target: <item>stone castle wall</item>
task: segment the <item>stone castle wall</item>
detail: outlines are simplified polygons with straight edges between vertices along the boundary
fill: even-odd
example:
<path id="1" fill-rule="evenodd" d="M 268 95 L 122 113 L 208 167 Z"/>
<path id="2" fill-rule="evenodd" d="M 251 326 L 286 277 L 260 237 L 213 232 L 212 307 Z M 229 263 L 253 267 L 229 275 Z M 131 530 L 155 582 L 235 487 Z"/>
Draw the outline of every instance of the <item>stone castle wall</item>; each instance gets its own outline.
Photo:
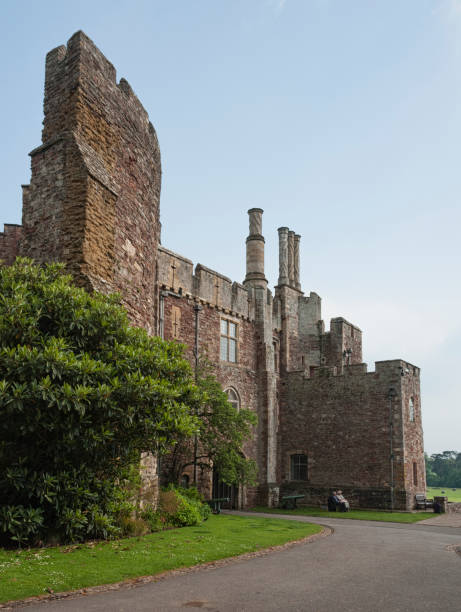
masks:
<path id="1" fill-rule="evenodd" d="M 4 224 L 4 231 L 0 233 L 0 261 L 6 265 L 11 265 L 19 254 L 19 245 L 22 232 L 22 226 L 14 224 Z"/>
<path id="2" fill-rule="evenodd" d="M 195 307 L 199 305 L 198 322 L 198 334 L 199 354 L 215 365 L 215 373 L 224 389 L 232 388 L 237 392 L 241 405 L 258 413 L 258 427 L 252 440 L 246 443 L 244 450 L 245 455 L 256 459 L 261 470 L 266 470 L 266 458 L 265 445 L 267 438 L 267 419 L 261 409 L 264 404 L 261 400 L 261 381 L 258 377 L 258 364 L 260 349 L 260 340 L 255 318 L 255 309 L 251 299 L 251 290 L 200 264 L 196 266 L 185 257 L 159 246 L 158 275 L 160 290 L 160 334 L 166 340 L 177 340 L 186 345 L 186 355 L 192 364 L 195 360 L 194 352 L 196 316 Z M 232 363 L 220 359 L 220 327 L 222 318 L 237 324 L 237 363 Z M 241 504 L 253 506 L 258 500 L 258 487 L 251 487 L 243 492 L 244 498 L 239 500 Z"/>
<path id="3" fill-rule="evenodd" d="M 280 429 L 281 441 L 279 464 L 283 492 L 306 493 L 306 503 L 325 503 L 330 490 L 340 489 L 345 492 L 354 506 L 389 508 L 391 483 L 391 434 L 392 441 L 395 508 L 410 509 L 414 504 L 414 493 L 425 493 L 421 419 L 419 414 L 410 426 L 408 422 L 408 390 L 419 403 L 419 372 L 417 368 L 399 360 L 376 363 L 375 372 L 366 373 L 366 364 L 345 366 L 339 376 L 333 367 L 318 368 L 309 377 L 303 372 L 291 372 L 282 386 L 281 425 Z M 306 481 L 291 481 L 290 476 L 290 455 L 299 453 L 308 456 L 308 477 Z M 417 463 L 419 478 L 417 484 L 413 482 L 413 461 Z M 396 395 L 390 403 L 389 391 L 395 389 Z M 392 412 L 392 435 L 390 424 Z"/>
<path id="4" fill-rule="evenodd" d="M 258 462 L 259 486 L 240 491 L 240 504 L 277 503 L 280 493 L 305 492 L 306 503 L 325 504 L 331 489 L 341 488 L 354 506 L 389 508 L 391 501 L 391 439 L 395 508 L 413 508 L 414 493 L 426 493 L 418 368 L 401 360 L 377 362 L 375 372 L 368 373 L 362 358 L 362 330 L 340 317 L 332 319 L 328 332 L 321 317 L 321 298 L 314 292 L 304 296 L 300 282 L 300 235 L 286 227 L 279 228 L 279 277 L 274 296 L 268 288 L 264 270 L 265 242 L 262 230 L 262 208 L 249 209 L 249 234 L 246 240 L 246 277 L 242 284 L 161 246 L 159 211 L 161 168 L 158 139 L 143 107 L 124 78 L 117 83 L 114 67 L 82 32 L 77 32 L 66 44 L 49 52 L 46 62 L 43 143 L 31 153 L 32 176 L 30 185 L 23 186 L 23 226 L 6 225 L 0 236 L 0 258 L 10 264 L 19 253 L 41 261 L 64 261 L 78 284 L 105 292 L 119 291 L 132 322 L 166 339 L 184 343 L 187 358 L 193 363 L 198 306 L 198 352 L 212 362 L 223 388 L 234 388 L 242 405 L 259 415 L 254 438 L 245 446 L 244 453 Z M 237 327 L 237 361 L 233 363 L 220 356 L 221 321 L 232 321 Z M 157 485 L 155 457 L 145 456 L 143 490 L 155 498 Z M 293 482 L 290 468 L 291 454 L 307 455 L 308 480 Z M 211 494 L 209 473 L 198 476 L 207 495 Z M 389 404 L 389 389 L 396 393 Z M 410 415 L 410 399 L 415 412 Z"/>

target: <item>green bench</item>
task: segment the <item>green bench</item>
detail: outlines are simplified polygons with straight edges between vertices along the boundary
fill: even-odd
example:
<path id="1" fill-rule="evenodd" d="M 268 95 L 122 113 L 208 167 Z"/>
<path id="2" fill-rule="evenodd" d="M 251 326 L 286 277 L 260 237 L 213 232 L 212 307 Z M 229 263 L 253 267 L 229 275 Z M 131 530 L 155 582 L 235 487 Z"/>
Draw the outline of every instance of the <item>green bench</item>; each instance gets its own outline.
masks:
<path id="1" fill-rule="evenodd" d="M 216 498 L 208 500 L 207 502 L 210 506 L 212 510 L 213 514 L 219 514 L 221 511 L 221 504 L 224 503 L 228 503 L 230 502 L 230 498 L 226 497 L 224 498 Z"/>
<path id="2" fill-rule="evenodd" d="M 281 501 L 280 507 L 286 509 L 295 509 L 297 506 L 297 501 L 303 499 L 304 499 L 305 495 L 288 495 L 286 496 L 282 496 Z"/>

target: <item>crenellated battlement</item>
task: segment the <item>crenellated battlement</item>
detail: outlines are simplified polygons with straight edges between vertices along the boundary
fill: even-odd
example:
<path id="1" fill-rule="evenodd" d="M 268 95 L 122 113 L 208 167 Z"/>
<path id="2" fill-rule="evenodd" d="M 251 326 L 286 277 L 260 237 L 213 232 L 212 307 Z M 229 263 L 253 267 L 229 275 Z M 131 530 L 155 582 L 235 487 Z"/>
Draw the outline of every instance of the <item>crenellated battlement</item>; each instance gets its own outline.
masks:
<path id="1" fill-rule="evenodd" d="M 194 265 L 192 261 L 160 245 L 158 251 L 158 284 L 165 289 L 184 296 L 195 298 L 209 305 L 230 313 L 247 318 L 250 316 L 249 301 L 251 297 L 251 290 L 223 275 L 201 264 Z"/>

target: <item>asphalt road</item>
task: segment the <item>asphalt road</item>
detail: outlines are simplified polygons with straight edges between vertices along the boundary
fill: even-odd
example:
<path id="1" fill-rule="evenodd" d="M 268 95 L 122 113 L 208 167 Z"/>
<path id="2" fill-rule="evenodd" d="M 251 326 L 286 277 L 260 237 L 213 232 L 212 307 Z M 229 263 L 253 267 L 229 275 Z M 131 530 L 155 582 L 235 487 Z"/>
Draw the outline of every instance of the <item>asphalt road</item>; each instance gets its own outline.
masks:
<path id="1" fill-rule="evenodd" d="M 78 611 L 149 612 L 205 610 L 209 612 L 263 611 L 356 612 L 413 612 L 443 610 L 456 612 L 461 609 L 461 556 L 455 549 L 461 546 L 461 529 L 417 524 L 410 525 L 346 520 L 296 517 L 296 519 L 325 524 L 333 528 L 333 534 L 309 544 L 299 545 L 256 558 L 236 561 L 214 569 L 206 568 L 136 587 L 26 606 L 26 611 L 57 612 Z"/>

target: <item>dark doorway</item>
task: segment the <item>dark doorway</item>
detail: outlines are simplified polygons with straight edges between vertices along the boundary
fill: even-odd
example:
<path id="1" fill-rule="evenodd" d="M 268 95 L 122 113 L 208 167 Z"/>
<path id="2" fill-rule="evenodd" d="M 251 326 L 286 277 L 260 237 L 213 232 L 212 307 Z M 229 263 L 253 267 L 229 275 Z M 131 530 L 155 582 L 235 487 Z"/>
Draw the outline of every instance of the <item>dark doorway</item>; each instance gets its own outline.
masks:
<path id="1" fill-rule="evenodd" d="M 215 470 L 213 470 L 213 479 L 212 496 L 214 499 L 219 498 L 229 498 L 231 502 L 222 504 L 222 508 L 229 509 L 238 509 L 238 487 L 234 485 L 228 485 L 224 483 L 220 480 L 219 473 Z"/>

